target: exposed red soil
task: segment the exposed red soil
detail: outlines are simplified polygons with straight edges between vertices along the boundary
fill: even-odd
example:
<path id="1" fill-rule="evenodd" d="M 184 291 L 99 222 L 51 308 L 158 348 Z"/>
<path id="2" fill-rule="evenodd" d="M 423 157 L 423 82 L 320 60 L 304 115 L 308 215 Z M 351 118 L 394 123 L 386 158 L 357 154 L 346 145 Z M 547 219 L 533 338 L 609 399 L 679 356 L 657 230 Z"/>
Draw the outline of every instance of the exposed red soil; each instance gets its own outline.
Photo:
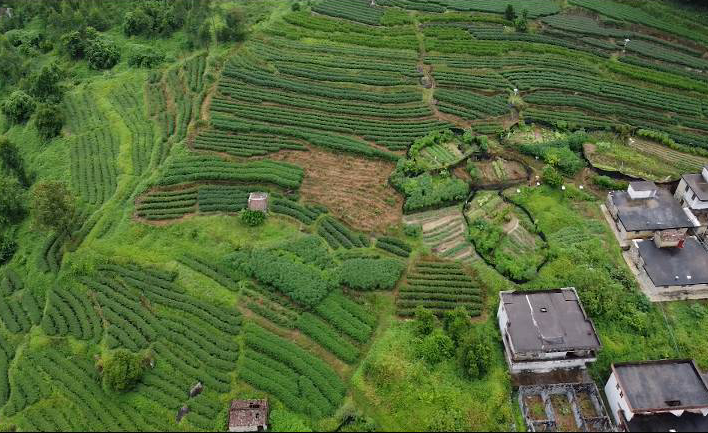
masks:
<path id="1" fill-rule="evenodd" d="M 305 175 L 300 191 L 303 201 L 325 205 L 332 214 L 353 228 L 368 231 L 380 231 L 401 221 L 402 213 L 402 198 L 388 183 L 388 178 L 395 167 L 392 162 L 371 159 L 327 151 L 311 147 L 309 152 L 295 151 L 282 151 L 276 154 L 269 155 L 268 159 L 290 162 L 304 168 Z"/>

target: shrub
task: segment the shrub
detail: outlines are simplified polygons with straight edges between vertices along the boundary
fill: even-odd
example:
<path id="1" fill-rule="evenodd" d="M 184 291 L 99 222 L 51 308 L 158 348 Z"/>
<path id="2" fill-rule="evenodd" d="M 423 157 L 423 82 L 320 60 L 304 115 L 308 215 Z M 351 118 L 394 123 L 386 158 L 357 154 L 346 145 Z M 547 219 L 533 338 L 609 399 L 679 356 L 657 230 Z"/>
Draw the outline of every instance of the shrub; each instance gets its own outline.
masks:
<path id="1" fill-rule="evenodd" d="M 31 96 L 24 92 L 19 90 L 12 93 L 7 100 L 4 101 L 2 105 L 2 111 L 12 123 L 18 124 L 23 123 L 31 116 L 35 109 L 35 103 Z"/>
<path id="2" fill-rule="evenodd" d="M 73 224 L 76 211 L 76 205 L 75 200 L 68 187 L 65 183 L 54 181 L 46 181 L 36 185 L 32 193 L 32 201 L 31 206 L 33 215 L 36 223 L 40 226 L 54 229 L 61 233 L 65 233 L 69 232 Z"/>
<path id="3" fill-rule="evenodd" d="M 52 139 L 60 134 L 64 123 L 64 116 L 61 110 L 57 106 L 53 105 L 43 104 L 37 111 L 35 121 L 35 125 L 39 134 L 43 139 L 48 140 Z"/>
<path id="4" fill-rule="evenodd" d="M 543 182 L 554 188 L 559 188 L 563 183 L 563 177 L 556 168 L 548 164 L 544 169 L 542 174 L 542 178 Z"/>
<path id="5" fill-rule="evenodd" d="M 422 225 L 418 224 L 411 224 L 413 225 L 408 225 L 404 227 L 404 234 L 407 236 L 414 238 L 419 238 L 422 234 Z"/>
<path id="6" fill-rule="evenodd" d="M 415 320 L 415 329 L 417 334 L 423 336 L 430 335 L 433 331 L 435 327 L 436 322 L 436 318 L 433 312 L 425 308 L 420 304 L 416 309 L 414 314 Z"/>
<path id="7" fill-rule="evenodd" d="M 362 258 L 358 259 L 353 259 L 343 262 L 339 270 L 339 276 L 341 283 L 355 290 L 389 290 L 393 288 L 400 278 L 405 267 L 403 263 L 395 259 L 377 259 Z"/>
<path id="8" fill-rule="evenodd" d="M 245 38 L 245 34 L 244 23 L 245 21 L 243 13 L 239 8 L 232 8 L 225 12 L 224 16 L 223 16 L 225 24 L 217 29 L 217 38 L 220 42 L 241 41 Z"/>
<path id="9" fill-rule="evenodd" d="M 86 57 L 91 68 L 96 70 L 109 69 L 116 65 L 120 59 L 120 53 L 117 46 L 113 41 L 106 38 L 97 38 L 89 43 L 86 48 Z"/>
<path id="10" fill-rule="evenodd" d="M 6 176 L 0 176 L 0 228 L 7 225 L 12 224 L 21 220 L 25 213 L 24 204 L 24 191 L 19 182 L 14 178 Z"/>
<path id="11" fill-rule="evenodd" d="M 9 231 L 4 232 L 0 232 L 0 265 L 3 265 L 11 260 L 17 248 L 17 244 L 15 240 L 14 235 Z"/>
<path id="12" fill-rule="evenodd" d="M 241 222 L 246 226 L 255 227 L 261 225 L 265 222 L 266 217 L 265 213 L 258 211 L 254 211 L 246 209 L 242 211 L 240 218 Z"/>
<path id="13" fill-rule="evenodd" d="M 43 66 L 40 71 L 30 76 L 27 86 L 27 90 L 31 95 L 40 100 L 45 100 L 49 98 L 56 101 L 60 100 L 63 92 L 63 90 L 59 84 L 64 75 L 64 73 L 54 61 L 48 65 Z"/>
<path id="14" fill-rule="evenodd" d="M 626 190 L 628 186 L 628 182 L 616 180 L 611 178 L 607 176 L 595 176 L 593 179 L 593 183 L 599 187 L 608 190 Z"/>
<path id="15" fill-rule="evenodd" d="M 119 349 L 108 355 L 107 359 L 103 362 L 103 383 L 106 388 L 113 391 L 124 392 L 133 388 L 141 379 L 143 371 L 142 359 L 138 356 L 125 349 Z"/>
<path id="16" fill-rule="evenodd" d="M 423 359 L 428 363 L 432 365 L 436 364 L 446 359 L 452 358 L 455 352 L 453 340 L 438 329 L 429 335 L 425 336 L 418 344 L 416 349 L 419 357 Z"/>
<path id="17" fill-rule="evenodd" d="M 471 332 L 464 338 L 458 351 L 458 361 L 463 375 L 469 379 L 479 379 L 485 376 L 490 368 L 492 360 L 492 342 L 488 336 L 477 330 Z"/>
<path id="18" fill-rule="evenodd" d="M 470 330 L 471 326 L 469 319 L 469 313 L 463 306 L 459 306 L 453 310 L 445 312 L 443 316 L 443 328 L 448 335 L 452 338 L 456 345 L 460 344 Z"/>
<path id="19" fill-rule="evenodd" d="M 131 49 L 128 59 L 129 66 L 134 67 L 152 68 L 163 62 L 165 58 L 164 53 L 157 52 L 153 47 L 141 45 L 134 45 Z"/>
<path id="20" fill-rule="evenodd" d="M 17 146 L 8 139 L 4 137 L 0 137 L 0 166 L 6 173 L 15 175 L 20 183 L 26 185 L 28 180 L 25 172 L 23 159 Z"/>

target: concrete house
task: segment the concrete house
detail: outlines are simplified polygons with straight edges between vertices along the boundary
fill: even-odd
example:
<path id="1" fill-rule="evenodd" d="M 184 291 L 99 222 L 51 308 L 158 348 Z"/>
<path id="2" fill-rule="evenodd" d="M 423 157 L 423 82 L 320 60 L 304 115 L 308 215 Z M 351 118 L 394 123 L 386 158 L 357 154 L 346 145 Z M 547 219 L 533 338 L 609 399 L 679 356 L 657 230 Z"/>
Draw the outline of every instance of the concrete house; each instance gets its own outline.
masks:
<path id="1" fill-rule="evenodd" d="M 612 373 L 605 387 L 605 392 L 612 416 L 622 431 L 635 432 L 708 432 L 708 384 L 692 360 L 666 360 L 649 362 L 616 364 L 612 366 Z"/>
<path id="2" fill-rule="evenodd" d="M 533 373 L 546 373 L 561 369 L 584 369 L 587 364 L 595 361 L 601 345 L 592 321 L 588 317 L 582 306 L 575 289 L 567 288 L 554 290 L 529 292 L 511 291 L 501 292 L 498 313 L 499 325 L 505 348 L 506 358 L 512 374 Z"/>
<path id="3" fill-rule="evenodd" d="M 656 242 L 649 240 L 634 240 L 628 254 L 633 266 L 641 288 L 650 299 L 655 302 L 691 299 L 703 299 L 708 298 L 708 251 L 696 237 L 689 236 L 684 239 L 679 247 L 660 247 Z"/>
<path id="4" fill-rule="evenodd" d="M 228 432 L 255 432 L 266 431 L 268 427 L 269 404 L 267 400 L 234 400 L 231 404 L 229 412 L 229 419 Z"/>
<path id="5" fill-rule="evenodd" d="M 683 176 L 674 195 L 676 199 L 680 202 L 682 206 L 689 208 L 692 212 L 699 220 L 702 226 L 700 232 L 704 233 L 708 227 L 708 166 L 705 166 L 700 174 L 688 174 Z"/>
<path id="6" fill-rule="evenodd" d="M 646 239 L 653 238 L 662 246 L 679 246 L 690 230 L 698 230 L 701 225 L 690 209 L 682 207 L 667 190 L 658 187 L 652 182 L 632 182 L 629 186 L 627 191 L 613 191 L 608 194 L 607 208 L 613 220 L 620 239 L 626 242 L 636 239 Z"/>
<path id="7" fill-rule="evenodd" d="M 3 17 L 12 18 L 13 16 L 13 9 L 11 8 L 4 7 L 0 7 L 0 19 L 5 18 Z"/>

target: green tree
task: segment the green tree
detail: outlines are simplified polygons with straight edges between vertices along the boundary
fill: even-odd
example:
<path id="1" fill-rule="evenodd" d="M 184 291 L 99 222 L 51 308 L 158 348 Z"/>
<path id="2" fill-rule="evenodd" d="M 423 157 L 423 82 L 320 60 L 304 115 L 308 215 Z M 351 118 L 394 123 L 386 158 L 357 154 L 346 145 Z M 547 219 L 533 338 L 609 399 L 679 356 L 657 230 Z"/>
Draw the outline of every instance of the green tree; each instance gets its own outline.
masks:
<path id="1" fill-rule="evenodd" d="M 17 146 L 6 137 L 0 137 L 0 167 L 8 174 L 13 173 L 21 184 L 27 186 L 28 181 L 24 167 L 24 162 Z"/>
<path id="2" fill-rule="evenodd" d="M 116 44 L 110 39 L 99 37 L 89 42 L 86 48 L 86 57 L 91 68 L 97 70 L 109 69 L 116 65 L 120 59 L 120 53 Z"/>
<path id="3" fill-rule="evenodd" d="M 44 100 L 48 98 L 55 100 L 60 100 L 63 92 L 59 83 L 63 77 L 63 72 L 56 62 L 49 63 L 51 64 L 43 66 L 39 72 L 30 76 L 27 87 L 28 92 L 33 96 L 41 100 Z"/>
<path id="4" fill-rule="evenodd" d="M 53 229 L 61 233 L 69 233 L 74 223 L 76 212 L 76 202 L 74 197 L 65 183 L 54 181 L 47 181 L 38 184 L 33 188 L 32 195 L 31 208 L 34 220 L 38 226 Z"/>
<path id="5" fill-rule="evenodd" d="M 492 357 L 492 342 L 487 333 L 479 329 L 475 330 L 473 329 L 462 341 L 458 350 L 458 362 L 464 376 L 469 379 L 479 379 L 485 376 L 491 367 Z"/>
<path id="6" fill-rule="evenodd" d="M 26 122 L 35 110 L 36 105 L 32 97 L 20 90 L 15 90 L 9 97 L 9 98 L 2 103 L 2 111 L 12 123 L 19 124 Z"/>
<path id="7" fill-rule="evenodd" d="M 453 358 L 455 351 L 454 342 L 450 337 L 442 332 L 439 329 L 424 337 L 419 343 L 417 347 L 418 356 L 423 359 L 428 363 L 432 365 L 436 364 L 446 359 Z"/>
<path id="8" fill-rule="evenodd" d="M 139 8 L 126 14 L 123 26 L 124 33 L 128 36 L 138 35 L 151 33 L 154 25 L 154 20 L 143 9 Z"/>
<path id="9" fill-rule="evenodd" d="M 523 13 L 522 11 L 522 16 L 515 19 L 514 22 L 514 26 L 517 32 L 527 32 L 528 30 L 528 10 L 524 9 Z"/>
<path id="10" fill-rule="evenodd" d="M 42 104 L 36 112 L 35 125 L 39 134 L 44 140 L 50 140 L 60 134 L 64 123 L 64 116 L 61 110 L 56 105 Z"/>
<path id="11" fill-rule="evenodd" d="M 444 330 L 452 339 L 456 345 L 459 345 L 471 328 L 471 324 L 468 311 L 463 306 L 457 306 L 454 310 L 446 311 L 442 321 Z"/>
<path id="12" fill-rule="evenodd" d="M 24 199 L 25 191 L 20 184 L 17 179 L 7 176 L 0 176 L 0 228 L 6 228 L 10 225 L 20 221 L 25 216 Z"/>
<path id="13" fill-rule="evenodd" d="M 513 22 L 516 18 L 516 13 L 514 8 L 512 4 L 508 4 L 505 11 L 505 17 L 507 21 L 509 21 Z"/>
<path id="14" fill-rule="evenodd" d="M 246 32 L 245 31 L 245 20 L 243 12 L 238 8 L 231 8 L 225 12 L 224 16 L 223 16 L 225 24 L 217 29 L 217 38 L 219 42 L 228 42 L 241 41 L 245 39 Z"/>
<path id="15" fill-rule="evenodd" d="M 425 309 L 421 304 L 415 309 L 415 329 L 417 334 L 423 336 L 428 335 L 432 333 L 435 327 L 436 323 L 436 318 L 434 314 L 429 310 Z"/>
<path id="16" fill-rule="evenodd" d="M 542 181 L 552 187 L 557 188 L 562 185 L 564 180 L 562 175 L 558 171 L 555 167 L 551 165 L 547 165 L 544 169 L 542 175 Z"/>
<path id="17" fill-rule="evenodd" d="M 107 356 L 103 363 L 103 368 L 102 373 L 104 386 L 107 390 L 122 392 L 129 391 L 139 382 L 142 377 L 144 369 L 141 357 L 125 349 L 118 349 Z"/>
<path id="18" fill-rule="evenodd" d="M 258 211 L 254 211 L 246 209 L 247 210 L 242 211 L 240 218 L 242 223 L 247 226 L 254 227 L 258 226 L 264 223 L 266 218 L 265 213 Z"/>
<path id="19" fill-rule="evenodd" d="M 13 256 L 17 248 L 17 244 L 15 238 L 13 230 L 5 230 L 0 232 L 0 265 L 7 263 Z"/>

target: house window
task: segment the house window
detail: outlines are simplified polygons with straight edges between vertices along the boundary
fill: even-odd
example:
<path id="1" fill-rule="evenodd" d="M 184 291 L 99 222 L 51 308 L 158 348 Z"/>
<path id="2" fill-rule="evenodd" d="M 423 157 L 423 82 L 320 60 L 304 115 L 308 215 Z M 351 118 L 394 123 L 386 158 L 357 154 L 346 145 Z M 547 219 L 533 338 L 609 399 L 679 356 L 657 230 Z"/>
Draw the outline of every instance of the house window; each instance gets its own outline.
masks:
<path id="1" fill-rule="evenodd" d="M 686 194 L 690 189 L 690 187 L 687 183 L 685 190 Z"/>
<path id="2" fill-rule="evenodd" d="M 623 393 L 621 390 L 619 395 L 621 399 L 622 397 L 623 399 Z"/>
<path id="3" fill-rule="evenodd" d="M 695 200 L 697 197 L 695 193 L 692 194 L 692 199 L 690 200 L 694 201 L 695 201 Z"/>

